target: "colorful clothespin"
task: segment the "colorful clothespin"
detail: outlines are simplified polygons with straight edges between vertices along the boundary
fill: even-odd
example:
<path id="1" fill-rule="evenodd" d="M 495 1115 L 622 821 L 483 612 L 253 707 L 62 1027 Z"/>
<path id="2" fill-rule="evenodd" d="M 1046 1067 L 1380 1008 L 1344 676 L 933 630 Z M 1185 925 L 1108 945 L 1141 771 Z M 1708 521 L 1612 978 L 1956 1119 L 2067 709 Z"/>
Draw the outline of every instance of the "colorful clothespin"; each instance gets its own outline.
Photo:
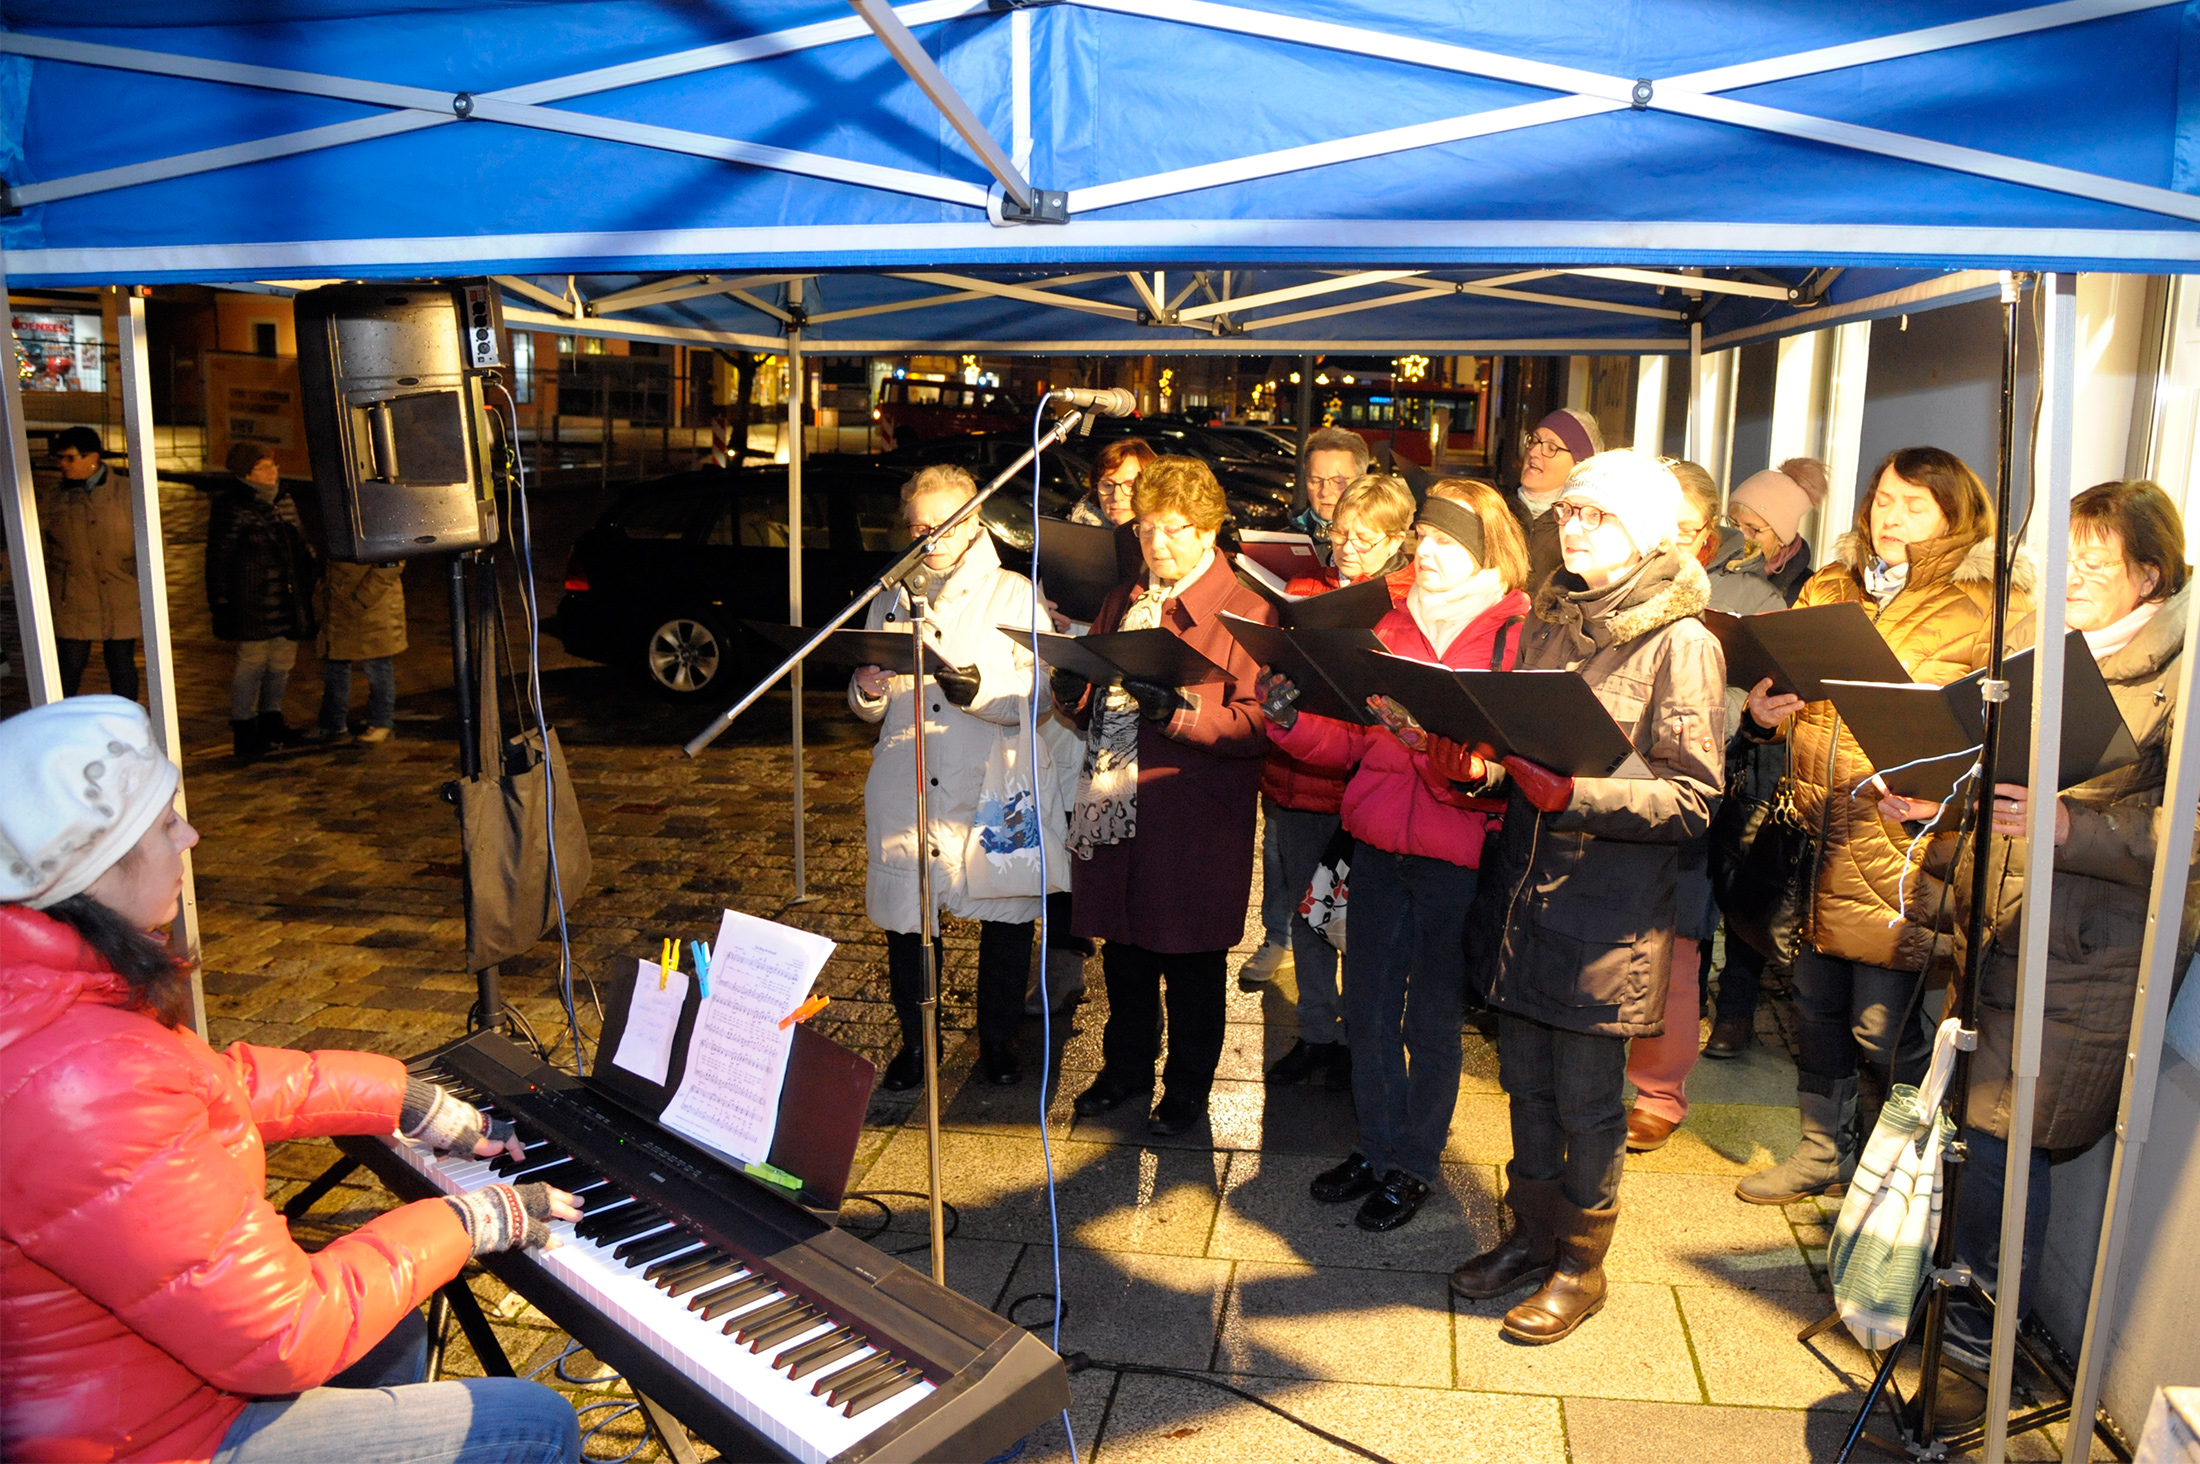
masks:
<path id="1" fill-rule="evenodd" d="M 708 946 L 702 940 L 691 940 L 690 945 L 695 963 L 700 998 L 706 1000 L 711 996 L 709 977 L 710 953 Z"/>
<path id="2" fill-rule="evenodd" d="M 822 994 L 814 994 L 778 1023 L 780 1030 L 785 1030 L 812 1017 L 829 1004 L 829 996 Z"/>
<path id="3" fill-rule="evenodd" d="M 659 990 L 663 991 L 667 989 L 669 974 L 676 964 L 676 947 L 673 938 L 666 936 L 663 940 L 660 959 Z"/>
<path id="4" fill-rule="evenodd" d="M 744 1164 L 743 1172 L 768 1184 L 797 1193 L 803 1188 L 803 1181 L 798 1177 L 767 1162 L 758 1161 Z"/>

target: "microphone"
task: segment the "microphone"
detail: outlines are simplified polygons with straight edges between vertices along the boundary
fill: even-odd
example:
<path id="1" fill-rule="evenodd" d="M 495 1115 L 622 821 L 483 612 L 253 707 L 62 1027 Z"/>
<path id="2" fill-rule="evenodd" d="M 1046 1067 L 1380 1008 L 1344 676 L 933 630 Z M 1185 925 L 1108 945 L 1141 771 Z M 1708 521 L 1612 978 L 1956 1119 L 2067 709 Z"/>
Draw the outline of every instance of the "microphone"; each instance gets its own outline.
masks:
<path id="1" fill-rule="evenodd" d="M 1054 389 L 1051 394 L 1054 400 L 1072 407 L 1081 408 L 1108 416 L 1123 417 L 1134 416 L 1137 411 L 1137 396 L 1128 388 L 1080 388 L 1064 387 Z"/>

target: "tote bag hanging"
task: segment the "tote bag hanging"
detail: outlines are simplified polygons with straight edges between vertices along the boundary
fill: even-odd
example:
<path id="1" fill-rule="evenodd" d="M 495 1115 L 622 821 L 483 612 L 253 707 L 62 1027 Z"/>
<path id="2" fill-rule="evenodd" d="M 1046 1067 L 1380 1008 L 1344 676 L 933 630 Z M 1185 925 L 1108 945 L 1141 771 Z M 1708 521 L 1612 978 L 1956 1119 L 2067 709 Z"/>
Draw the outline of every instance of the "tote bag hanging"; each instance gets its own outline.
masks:
<path id="1" fill-rule="evenodd" d="M 1350 865 L 1357 846 L 1353 836 L 1340 829 L 1331 839 L 1298 906 L 1298 914 L 1339 952 L 1345 951 Z"/>
<path id="2" fill-rule="evenodd" d="M 1040 809 L 1037 787 L 1053 787 L 1051 755 L 1043 738 L 1038 741 L 1034 765 L 1029 703 L 1019 700 L 1019 723 L 1015 729 L 1000 728 L 993 737 L 973 826 L 966 844 L 965 881 L 972 896 L 983 899 L 1036 898 L 1041 894 L 1041 850 L 1043 842 L 1047 893 L 1069 889 L 1070 865 L 1066 845 L 1066 809 Z"/>
<path id="3" fill-rule="evenodd" d="M 1928 1272 L 1941 1218 L 1941 1151 L 1953 1134 L 1953 1124 L 1939 1111 L 1954 1062 L 1959 1024 L 1953 1017 L 1941 1023 L 1923 1085 L 1895 1084 L 1860 1158 L 1837 1221 L 1828 1252 L 1837 1312 L 1861 1346 L 1880 1351 L 1901 1342 L 1908 1330 L 1918 1292 Z"/>

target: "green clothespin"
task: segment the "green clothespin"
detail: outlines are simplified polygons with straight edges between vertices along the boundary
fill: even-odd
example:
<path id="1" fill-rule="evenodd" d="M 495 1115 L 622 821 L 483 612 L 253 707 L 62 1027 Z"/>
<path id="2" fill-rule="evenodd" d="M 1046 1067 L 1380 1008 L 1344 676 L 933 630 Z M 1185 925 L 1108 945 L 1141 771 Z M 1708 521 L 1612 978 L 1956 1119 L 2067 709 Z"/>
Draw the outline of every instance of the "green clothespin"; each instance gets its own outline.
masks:
<path id="1" fill-rule="evenodd" d="M 791 1195 L 799 1195 L 804 1182 L 798 1177 L 765 1162 L 749 1162 L 744 1167 L 744 1172 L 769 1184 L 789 1191 Z"/>

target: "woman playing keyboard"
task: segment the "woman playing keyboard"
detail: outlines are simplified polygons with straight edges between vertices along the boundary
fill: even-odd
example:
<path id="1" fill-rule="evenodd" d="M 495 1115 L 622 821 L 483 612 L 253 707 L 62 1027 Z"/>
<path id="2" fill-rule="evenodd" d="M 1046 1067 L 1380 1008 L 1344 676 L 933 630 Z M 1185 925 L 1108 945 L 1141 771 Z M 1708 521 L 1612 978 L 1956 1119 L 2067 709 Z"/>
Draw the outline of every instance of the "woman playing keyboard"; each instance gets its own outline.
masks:
<path id="1" fill-rule="evenodd" d="M 218 1054 L 191 1030 L 188 953 L 172 952 L 157 933 L 178 914 L 184 854 L 198 837 L 172 806 L 179 773 L 153 745 L 145 711 L 118 696 L 77 696 L 0 721 L 0 1151 L 0 1452 L 9 1460 L 181 1460 L 255 1464 L 576 1460 L 580 1441 L 571 1405 L 547 1387 L 506 1377 L 424 1383 L 428 1336 L 417 1309 L 477 1254 L 546 1242 L 549 1218 L 578 1218 L 575 1198 L 540 1185 L 502 1186 L 401 1206 L 309 1255 L 265 1198 L 265 1144 L 309 1136 L 392 1134 L 485 1157 L 515 1144 L 509 1130 L 382 1056 L 233 1046 Z"/>

